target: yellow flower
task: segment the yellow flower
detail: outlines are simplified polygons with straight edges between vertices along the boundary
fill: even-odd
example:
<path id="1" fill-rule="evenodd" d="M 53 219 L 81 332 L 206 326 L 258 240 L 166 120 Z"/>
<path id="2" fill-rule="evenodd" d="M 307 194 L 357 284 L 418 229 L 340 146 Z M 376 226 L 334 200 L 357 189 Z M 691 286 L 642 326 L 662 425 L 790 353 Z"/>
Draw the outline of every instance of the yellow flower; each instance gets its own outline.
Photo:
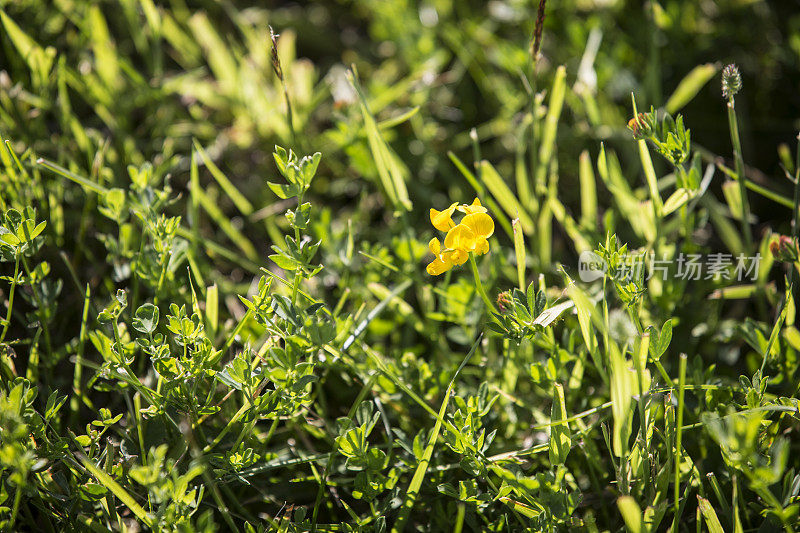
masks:
<path id="1" fill-rule="evenodd" d="M 467 261 L 469 251 L 473 248 L 475 240 L 475 236 L 471 229 L 461 224 L 452 228 L 447 234 L 444 242 L 445 246 L 450 252 L 451 261 L 456 265 L 460 265 Z"/>
<path id="2" fill-rule="evenodd" d="M 430 209 L 430 217 L 432 223 L 438 230 L 446 232 L 443 247 L 438 238 L 433 238 L 429 243 L 429 250 L 434 256 L 434 260 L 427 265 L 427 272 L 432 275 L 439 275 L 450 270 L 453 266 L 464 264 L 469 258 L 471 252 L 481 256 L 489 251 L 488 238 L 494 233 L 494 223 L 477 197 L 471 205 L 454 203 L 446 209 L 441 211 Z M 452 219 L 452 215 L 456 209 L 466 213 L 460 224 L 455 224 Z"/>
<path id="3" fill-rule="evenodd" d="M 487 209 L 481 205 L 480 200 L 476 197 L 471 205 L 463 204 L 457 208 L 458 210 L 468 215 L 475 213 L 486 213 Z"/>
<path id="4" fill-rule="evenodd" d="M 459 203 L 456 202 L 446 209 L 441 211 L 431 208 L 430 211 L 430 219 L 434 227 L 440 231 L 447 232 L 455 225 L 452 220 L 452 215 Z"/>
<path id="5" fill-rule="evenodd" d="M 473 243 L 469 250 L 474 252 L 478 255 L 486 254 L 489 250 L 488 238 L 494 233 L 494 223 L 490 216 L 484 213 L 476 212 L 465 216 L 459 225 L 464 226 L 469 229 L 473 236 Z"/>

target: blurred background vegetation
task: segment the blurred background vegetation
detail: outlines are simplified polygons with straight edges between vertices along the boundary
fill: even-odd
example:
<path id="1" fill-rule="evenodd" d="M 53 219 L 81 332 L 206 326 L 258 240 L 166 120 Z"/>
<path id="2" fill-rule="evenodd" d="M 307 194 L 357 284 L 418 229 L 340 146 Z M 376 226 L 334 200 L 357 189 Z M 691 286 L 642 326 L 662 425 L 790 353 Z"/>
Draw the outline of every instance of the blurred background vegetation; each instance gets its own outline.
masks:
<path id="1" fill-rule="evenodd" d="M 477 127 L 483 156 L 509 175 L 518 143 L 520 123 L 527 101 L 522 75 L 528 71 L 528 45 L 537 6 L 531 2 L 357 2 L 260 3 L 232 2 L 43 2 L 21 0 L 1 3 L 5 14 L 43 49 L 25 58 L 28 46 L 5 21 L 0 50 L 2 109 L 0 130 L 20 148 L 33 148 L 39 155 L 75 165 L 88 175 L 100 147 L 108 169 L 120 174 L 125 165 L 154 161 L 159 171 L 173 173 L 176 183 L 186 182 L 186 160 L 194 137 L 260 208 L 271 201 L 263 180 L 276 173 L 269 156 L 274 144 L 292 146 L 278 82 L 270 66 L 267 23 L 282 35 L 281 49 L 303 149 L 322 151 L 330 170 L 314 191 L 331 207 L 346 207 L 368 190 L 358 182 L 375 174 L 363 156 L 363 141 L 357 129 L 360 116 L 343 71 L 356 63 L 378 119 L 389 119 L 419 105 L 420 113 L 391 131 L 390 143 L 408 169 L 413 197 L 432 200 L 416 207 L 419 213 L 453 195 L 464 182 L 445 155 L 451 149 L 464 160 L 471 152 L 468 131 Z M 786 188 L 775 149 L 782 143 L 792 143 L 798 129 L 800 101 L 800 16 L 797 3 L 744 0 L 639 2 L 577 0 L 548 5 L 538 87 L 547 87 L 556 65 L 566 65 L 571 92 L 557 138 L 563 191 L 569 201 L 580 151 L 586 147 L 595 155 L 600 140 L 614 145 L 624 153 L 635 153 L 624 126 L 631 114 L 630 93 L 634 92 L 641 107 L 660 107 L 682 79 L 698 64 L 738 64 L 746 87 L 737 99 L 746 161 L 765 184 Z M 683 110 L 695 142 L 728 159 L 731 151 L 718 80 L 712 81 Z M 597 106 L 589 110 L 579 95 L 583 90 L 593 95 Z M 768 220 L 785 215 L 766 209 L 756 213 Z M 596 56 L 586 46 L 594 31 Z"/>

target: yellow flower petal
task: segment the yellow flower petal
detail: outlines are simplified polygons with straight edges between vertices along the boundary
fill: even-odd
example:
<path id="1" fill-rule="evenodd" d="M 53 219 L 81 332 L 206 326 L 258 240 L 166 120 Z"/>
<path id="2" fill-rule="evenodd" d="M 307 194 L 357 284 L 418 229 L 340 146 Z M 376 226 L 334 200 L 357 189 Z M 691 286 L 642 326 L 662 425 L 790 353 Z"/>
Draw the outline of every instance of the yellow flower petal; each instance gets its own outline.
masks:
<path id="1" fill-rule="evenodd" d="M 481 213 L 486 213 L 487 209 L 481 205 L 480 199 L 476 197 L 473 202 L 473 203 L 469 205 L 465 204 L 461 205 L 458 209 L 466 214 Z"/>
<path id="2" fill-rule="evenodd" d="M 451 217 L 458 204 L 456 202 L 446 209 L 441 211 L 431 208 L 430 211 L 430 219 L 433 226 L 440 231 L 446 232 L 450 230 L 454 225 Z"/>
<path id="3" fill-rule="evenodd" d="M 452 250 L 460 250 L 469 251 L 473 249 L 475 245 L 475 233 L 470 228 L 463 224 L 459 224 L 448 231 L 448 232 L 445 238 L 445 248 Z"/>
<path id="4" fill-rule="evenodd" d="M 493 234 L 494 230 L 494 223 L 491 217 L 484 213 L 473 213 L 465 216 L 462 220 L 461 225 L 467 226 L 476 236 L 480 236 L 487 238 Z"/>
<path id="5" fill-rule="evenodd" d="M 459 265 L 464 264 L 467 260 L 469 256 L 469 252 L 465 250 L 457 249 L 450 252 L 449 258 L 452 264 Z"/>
<path id="6" fill-rule="evenodd" d="M 475 254 L 479 255 L 483 255 L 489 251 L 489 244 L 485 237 L 479 236 L 476 240 Z"/>
<path id="7" fill-rule="evenodd" d="M 450 258 L 445 257 L 446 261 L 441 258 L 444 256 L 438 256 L 431 262 L 427 265 L 426 270 L 430 275 L 436 276 L 441 274 L 449 270 L 453 267 L 453 263 L 446 259 Z"/>
<path id="8" fill-rule="evenodd" d="M 439 239 L 434 237 L 429 242 L 429 250 L 433 255 L 438 256 L 441 252 L 441 247 Z"/>

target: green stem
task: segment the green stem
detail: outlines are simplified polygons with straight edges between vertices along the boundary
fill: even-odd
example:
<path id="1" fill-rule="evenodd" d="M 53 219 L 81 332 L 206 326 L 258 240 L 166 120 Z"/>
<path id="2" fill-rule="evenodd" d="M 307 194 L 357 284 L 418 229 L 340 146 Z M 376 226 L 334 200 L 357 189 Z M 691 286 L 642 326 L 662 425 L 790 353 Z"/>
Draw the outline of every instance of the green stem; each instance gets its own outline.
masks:
<path id="1" fill-rule="evenodd" d="M 798 232 L 798 212 L 800 209 L 800 133 L 798 136 L 798 143 L 795 166 L 794 187 L 792 219 L 791 227 L 793 242 L 797 244 Z M 788 276 L 787 291 L 792 291 L 793 280 L 795 265 L 791 265 Z"/>
<path id="2" fill-rule="evenodd" d="M 85 397 L 81 387 L 83 368 L 83 355 L 87 333 L 88 313 L 91 300 L 90 299 L 91 294 L 89 284 L 87 284 L 85 289 L 83 310 L 81 318 L 81 326 L 78 339 L 79 343 L 76 352 L 76 356 L 75 365 L 73 373 L 73 389 L 74 395 L 70 401 L 70 424 L 75 421 L 78 413 L 80 399 L 81 401 L 90 406 Z"/>
<path id="3" fill-rule="evenodd" d="M 293 144 L 297 145 L 298 141 L 294 126 L 294 122 L 293 111 L 291 103 L 287 86 L 282 76 L 281 78 L 281 83 L 283 91 L 285 101 L 287 109 L 287 121 L 291 135 Z"/>
<path id="4" fill-rule="evenodd" d="M 291 299 L 292 305 L 295 305 L 299 288 L 301 277 L 300 275 L 301 271 L 298 267 L 295 271 L 293 279 L 292 291 L 292 295 Z"/>
<path id="5" fill-rule="evenodd" d="M 252 316 L 253 312 L 252 308 L 248 308 L 245 314 L 229 335 L 222 349 L 222 352 L 225 353 L 233 344 L 246 323 L 250 318 Z"/>
<path id="6" fill-rule="evenodd" d="M 263 446 L 265 446 L 269 443 L 275 432 L 278 425 L 279 420 L 280 419 L 276 417 L 272 422 L 268 431 L 268 433 L 264 441 Z"/>
<path id="7" fill-rule="evenodd" d="M 676 434 L 674 458 L 674 495 L 673 508 L 674 516 L 673 520 L 672 531 L 678 531 L 677 525 L 680 517 L 679 516 L 680 507 L 679 503 L 680 493 L 680 465 L 682 441 L 682 431 L 684 407 L 684 398 L 687 358 L 686 354 L 681 354 L 679 362 L 679 377 L 678 400 L 678 405 L 676 427 Z"/>
<path id="8" fill-rule="evenodd" d="M 295 270 L 293 279 L 292 292 L 291 302 L 294 307 L 296 303 L 297 296 L 301 279 L 301 274 L 302 270 L 298 266 Z M 295 225 L 294 229 L 295 241 L 295 246 L 300 246 L 300 234 L 299 230 Z M 299 206 L 302 205 L 302 196 L 298 196 L 298 212 L 299 210 Z"/>
<path id="9" fill-rule="evenodd" d="M 483 300 L 488 310 L 493 314 L 497 312 L 496 308 L 492 303 L 487 294 L 482 284 L 477 266 L 473 252 L 469 252 L 469 258 L 470 264 L 475 281 L 477 290 L 479 294 Z"/>
<path id="10" fill-rule="evenodd" d="M 15 494 L 11 516 L 10 520 L 7 526 L 6 531 L 13 531 L 15 522 L 18 514 L 19 508 L 21 502 L 21 498 L 23 490 L 23 487 L 18 485 L 16 489 Z"/>
<path id="11" fill-rule="evenodd" d="M 739 187 L 741 199 L 741 213 L 742 231 L 744 235 L 747 251 L 752 250 L 752 237 L 749 225 L 750 211 L 746 188 L 746 178 L 737 118 L 735 110 L 734 96 L 730 96 L 728 100 L 728 117 L 731 139 L 734 152 L 736 171 L 739 177 Z"/>
<path id="12" fill-rule="evenodd" d="M 658 27 L 656 23 L 656 18 L 655 7 L 651 1 L 649 6 L 645 8 L 649 11 L 646 16 L 650 38 L 648 44 L 648 49 L 649 59 L 647 63 L 646 82 L 649 96 L 653 105 L 660 105 L 661 101 L 661 79 L 660 60 L 658 38 Z"/>
<path id="13" fill-rule="evenodd" d="M 165 277 L 168 263 L 168 253 L 164 253 L 164 257 L 162 259 L 161 271 L 159 277 L 156 290 L 154 296 L 154 305 L 158 308 L 158 300 Z"/>
<path id="14" fill-rule="evenodd" d="M 639 353 L 634 354 L 634 364 L 636 372 L 639 392 L 637 401 L 640 421 L 640 436 L 642 449 L 647 452 L 643 461 L 644 473 L 643 477 L 644 487 L 644 492 L 647 493 L 650 485 L 650 475 L 649 448 L 647 438 L 647 421 L 645 401 L 646 392 L 644 388 L 644 369 L 648 356 L 650 340 L 649 333 L 642 333 L 640 337 Z"/>
<path id="15" fill-rule="evenodd" d="M 156 406 L 159 405 L 151 393 L 150 389 L 144 385 L 130 367 L 126 360 L 123 345 L 119 331 L 118 318 L 115 318 L 113 322 L 113 326 L 112 328 L 116 345 L 119 347 L 119 353 L 115 354 L 119 357 L 119 362 L 127 373 L 135 390 L 136 390 L 145 398 L 146 398 L 150 405 Z M 176 427 L 179 427 L 169 415 L 167 417 L 171 420 Z"/>
<path id="16" fill-rule="evenodd" d="M 20 258 L 19 252 L 15 256 L 15 265 L 13 277 L 9 294 L 7 312 L 2 334 L 0 334 L 0 343 L 3 342 L 7 334 L 11 319 L 16 286 L 19 272 Z"/>
<path id="17" fill-rule="evenodd" d="M 20 255 L 20 259 L 28 281 L 31 285 L 33 294 L 36 304 L 41 327 L 44 334 L 48 354 L 52 356 L 52 347 L 48 323 L 44 314 L 43 300 L 40 296 L 39 289 L 31 283 L 32 279 L 31 271 L 27 262 L 24 256 Z"/>

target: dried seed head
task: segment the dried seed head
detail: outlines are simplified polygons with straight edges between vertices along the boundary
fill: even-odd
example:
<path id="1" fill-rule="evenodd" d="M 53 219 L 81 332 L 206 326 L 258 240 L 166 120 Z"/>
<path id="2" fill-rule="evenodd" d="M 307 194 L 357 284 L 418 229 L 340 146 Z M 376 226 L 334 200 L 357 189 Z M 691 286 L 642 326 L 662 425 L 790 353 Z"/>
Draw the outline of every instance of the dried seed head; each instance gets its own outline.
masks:
<path id="1" fill-rule="evenodd" d="M 271 43 L 271 57 L 273 68 L 276 74 L 281 81 L 284 81 L 282 69 L 279 57 L 278 55 L 277 40 L 278 35 L 275 34 L 272 27 L 270 25 L 269 27 Z"/>
<path id="2" fill-rule="evenodd" d="M 738 69 L 735 64 L 730 64 L 725 66 L 722 72 L 722 96 L 727 99 L 732 97 L 740 91 L 742 87 L 742 83 L 741 76 Z"/>
<path id="3" fill-rule="evenodd" d="M 540 0 L 538 5 L 537 16 L 534 28 L 534 33 L 530 48 L 530 53 L 534 63 L 537 61 L 542 39 L 542 35 L 545 17 L 546 0 Z"/>

